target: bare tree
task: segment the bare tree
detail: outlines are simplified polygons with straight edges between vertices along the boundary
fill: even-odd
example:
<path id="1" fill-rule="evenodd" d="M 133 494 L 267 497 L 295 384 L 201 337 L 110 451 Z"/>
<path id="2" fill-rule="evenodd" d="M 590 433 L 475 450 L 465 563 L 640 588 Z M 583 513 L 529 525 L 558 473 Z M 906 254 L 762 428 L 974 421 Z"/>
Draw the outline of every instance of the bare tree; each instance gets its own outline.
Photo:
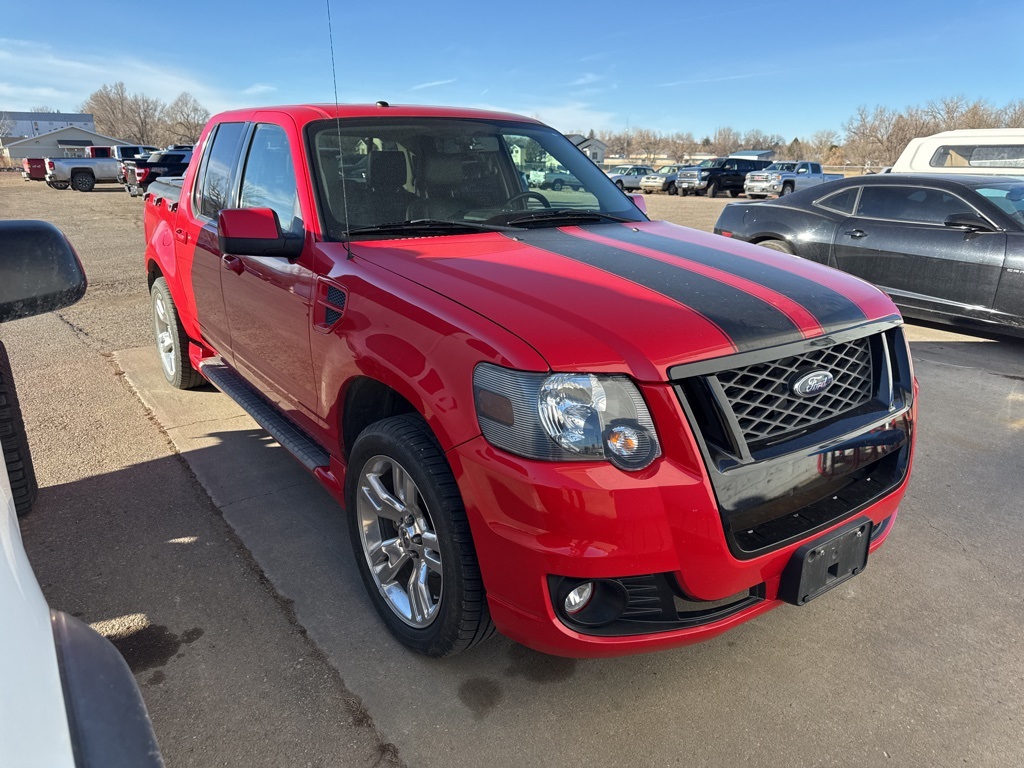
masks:
<path id="1" fill-rule="evenodd" d="M 1018 99 L 1009 103 L 1000 110 L 1000 125 L 1009 128 L 1024 128 L 1024 99 Z"/>
<path id="2" fill-rule="evenodd" d="M 87 98 L 79 107 L 79 111 L 93 115 L 97 132 L 110 136 L 138 142 L 138 138 L 131 134 L 131 98 L 123 82 L 118 82 L 112 85 L 105 84 Z"/>
<path id="3" fill-rule="evenodd" d="M 35 113 L 59 113 L 60 110 L 52 107 L 43 105 L 44 106 L 36 106 L 32 107 L 29 111 Z"/>
<path id="4" fill-rule="evenodd" d="M 165 107 L 164 103 L 158 99 L 139 94 L 135 94 L 130 98 L 129 105 L 128 124 L 130 128 L 130 134 L 134 140 L 141 144 L 151 144 L 159 142 L 162 138 L 163 126 L 162 114 Z"/>
<path id="5" fill-rule="evenodd" d="M 625 158 L 630 156 L 634 148 L 634 140 L 633 136 L 634 132 L 630 128 L 623 131 L 609 134 L 602 139 L 608 147 L 609 154 L 614 155 L 620 155 Z"/>
<path id="6" fill-rule="evenodd" d="M 169 143 L 181 143 L 192 144 L 196 143 L 203 128 L 210 118 L 210 112 L 204 107 L 188 92 L 183 92 L 163 110 L 165 132 Z"/>
<path id="7" fill-rule="evenodd" d="M 13 135 L 15 125 L 15 121 L 11 118 L 7 112 L 0 112 L 0 137 L 5 137 Z"/>
<path id="8" fill-rule="evenodd" d="M 711 140 L 711 144 L 714 152 L 720 155 L 727 155 L 739 148 L 742 142 L 742 138 L 736 130 L 730 127 L 720 127 L 715 130 L 714 135 Z"/>
<path id="9" fill-rule="evenodd" d="M 649 163 L 656 157 L 663 152 L 664 141 L 661 134 L 652 130 L 643 128 L 635 130 L 633 138 L 636 149 L 642 154 L 645 160 Z"/>
<path id="10" fill-rule="evenodd" d="M 698 145 L 691 132 L 676 132 L 664 138 L 664 149 L 670 159 L 677 161 L 681 161 L 696 151 Z"/>
<path id="11" fill-rule="evenodd" d="M 813 132 L 809 140 L 804 145 L 808 155 L 808 159 L 825 163 L 828 159 L 833 150 L 840 146 L 840 136 L 838 132 L 830 129 L 824 129 Z"/>

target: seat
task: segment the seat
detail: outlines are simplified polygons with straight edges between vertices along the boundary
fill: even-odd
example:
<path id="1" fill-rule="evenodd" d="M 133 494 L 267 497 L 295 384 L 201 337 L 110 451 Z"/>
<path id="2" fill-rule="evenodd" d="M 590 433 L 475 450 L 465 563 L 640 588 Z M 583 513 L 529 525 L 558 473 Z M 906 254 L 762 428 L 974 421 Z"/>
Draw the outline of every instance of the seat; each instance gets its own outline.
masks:
<path id="1" fill-rule="evenodd" d="M 419 195 L 409 208 L 409 217 L 415 219 L 423 218 L 444 220 L 452 218 L 455 214 L 468 207 L 460 194 L 460 188 L 465 180 L 462 155 L 439 154 L 429 154 L 424 157 L 417 183 Z"/>
<path id="2" fill-rule="evenodd" d="M 372 214 L 377 223 L 391 223 L 405 221 L 408 217 L 408 207 L 415 200 L 415 196 L 404 188 L 408 179 L 408 171 L 405 153 L 396 150 L 374 151 L 368 155 L 367 178 L 370 188 Z"/>

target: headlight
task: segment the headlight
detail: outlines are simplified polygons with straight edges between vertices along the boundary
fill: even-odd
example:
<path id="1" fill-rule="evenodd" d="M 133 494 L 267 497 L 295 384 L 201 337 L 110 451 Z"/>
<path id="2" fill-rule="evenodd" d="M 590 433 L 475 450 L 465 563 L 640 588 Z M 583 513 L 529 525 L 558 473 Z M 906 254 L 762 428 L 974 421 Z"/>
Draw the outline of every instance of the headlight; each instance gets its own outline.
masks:
<path id="1" fill-rule="evenodd" d="M 638 389 L 627 376 L 568 373 L 545 374 L 515 371 L 488 364 L 479 364 L 474 373 L 474 392 L 478 420 L 485 438 L 496 447 L 524 457 L 554 461 L 609 461 L 622 470 L 635 471 L 648 467 L 660 454 L 660 447 L 650 414 Z"/>
<path id="2" fill-rule="evenodd" d="M 710 171 L 701 171 L 700 173 L 700 177 L 702 178 L 706 178 L 710 175 Z"/>
<path id="3" fill-rule="evenodd" d="M 768 178 L 772 181 L 777 181 L 781 179 L 781 175 L 776 173 L 772 173 Z"/>

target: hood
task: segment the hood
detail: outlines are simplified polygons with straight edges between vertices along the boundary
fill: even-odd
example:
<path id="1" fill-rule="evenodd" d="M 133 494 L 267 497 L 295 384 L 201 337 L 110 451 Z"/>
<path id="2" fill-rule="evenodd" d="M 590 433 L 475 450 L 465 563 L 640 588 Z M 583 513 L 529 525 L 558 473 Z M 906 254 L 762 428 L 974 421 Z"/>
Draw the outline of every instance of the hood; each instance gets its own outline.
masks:
<path id="1" fill-rule="evenodd" d="M 429 288 L 487 317 L 536 349 L 554 371 L 627 372 L 640 381 L 666 381 L 668 367 L 808 339 L 898 313 L 889 298 L 865 282 L 835 270 L 782 253 L 663 222 L 646 222 L 527 230 L 520 233 L 493 233 L 352 243 L 353 254 Z"/>

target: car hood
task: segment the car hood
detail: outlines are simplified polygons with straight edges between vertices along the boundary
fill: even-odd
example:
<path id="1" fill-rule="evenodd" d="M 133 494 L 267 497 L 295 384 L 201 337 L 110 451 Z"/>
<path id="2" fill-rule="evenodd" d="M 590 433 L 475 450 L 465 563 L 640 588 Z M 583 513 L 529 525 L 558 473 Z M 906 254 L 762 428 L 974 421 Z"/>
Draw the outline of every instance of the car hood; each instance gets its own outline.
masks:
<path id="1" fill-rule="evenodd" d="M 757 246 L 661 222 L 646 222 L 527 230 L 514 233 L 492 233 L 352 243 L 353 254 L 422 285 L 489 318 L 536 349 L 554 370 L 629 373 L 640 381 L 666 381 L 668 367 L 808 339 L 898 313 L 887 296 L 861 280 L 817 264 Z"/>

